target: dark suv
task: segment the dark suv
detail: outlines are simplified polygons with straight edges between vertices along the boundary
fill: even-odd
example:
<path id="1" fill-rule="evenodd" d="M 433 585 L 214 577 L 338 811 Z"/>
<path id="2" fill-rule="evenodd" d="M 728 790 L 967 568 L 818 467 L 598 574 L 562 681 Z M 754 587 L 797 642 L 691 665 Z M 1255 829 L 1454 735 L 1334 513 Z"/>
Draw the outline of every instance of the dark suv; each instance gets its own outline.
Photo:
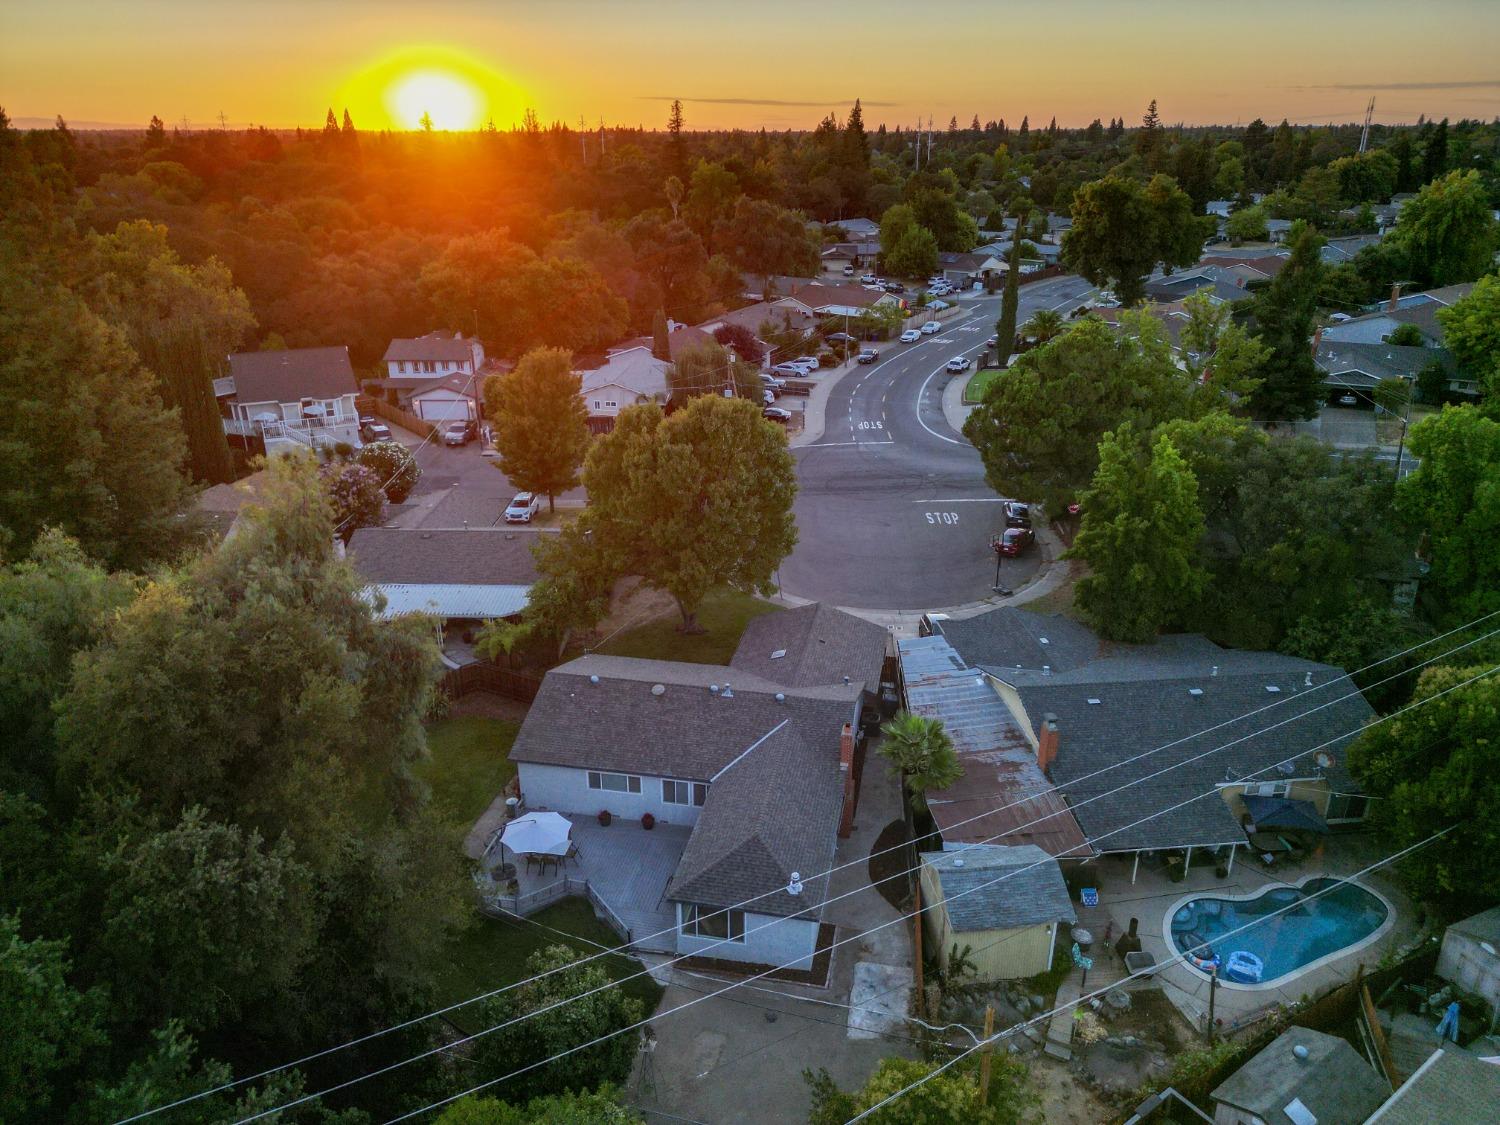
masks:
<path id="1" fill-rule="evenodd" d="M 1032 525 L 1028 504 L 1015 501 L 1007 501 L 1004 506 L 1006 524 L 1007 528 L 1019 528 L 1030 529 Z"/>

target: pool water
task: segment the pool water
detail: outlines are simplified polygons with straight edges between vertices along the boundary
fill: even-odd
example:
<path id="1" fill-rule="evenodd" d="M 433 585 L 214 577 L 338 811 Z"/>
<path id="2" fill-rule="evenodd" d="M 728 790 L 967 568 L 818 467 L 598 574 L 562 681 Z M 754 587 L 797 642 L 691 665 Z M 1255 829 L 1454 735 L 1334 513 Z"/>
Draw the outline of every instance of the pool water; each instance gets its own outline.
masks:
<path id="1" fill-rule="evenodd" d="M 1365 939 L 1384 924 L 1390 912 L 1383 901 L 1355 883 L 1329 878 L 1312 878 L 1298 887 L 1274 887 L 1251 899 L 1197 898 L 1184 903 L 1168 921 L 1176 952 L 1189 955 L 1187 963 L 1205 972 L 1209 958 L 1218 958 L 1220 980 L 1243 984 L 1267 984 Z"/>

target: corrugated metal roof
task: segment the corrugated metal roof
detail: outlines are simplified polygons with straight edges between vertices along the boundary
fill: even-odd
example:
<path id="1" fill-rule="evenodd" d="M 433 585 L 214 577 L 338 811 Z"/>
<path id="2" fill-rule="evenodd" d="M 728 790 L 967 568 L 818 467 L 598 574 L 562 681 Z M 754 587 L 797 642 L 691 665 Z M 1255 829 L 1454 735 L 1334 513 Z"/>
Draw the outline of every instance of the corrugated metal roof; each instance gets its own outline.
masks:
<path id="1" fill-rule="evenodd" d="M 488 619 L 505 617 L 520 613 L 527 604 L 530 585 L 381 584 L 372 587 L 385 597 L 387 604 L 381 616 L 388 618 L 410 613 L 425 613 L 444 618 Z"/>

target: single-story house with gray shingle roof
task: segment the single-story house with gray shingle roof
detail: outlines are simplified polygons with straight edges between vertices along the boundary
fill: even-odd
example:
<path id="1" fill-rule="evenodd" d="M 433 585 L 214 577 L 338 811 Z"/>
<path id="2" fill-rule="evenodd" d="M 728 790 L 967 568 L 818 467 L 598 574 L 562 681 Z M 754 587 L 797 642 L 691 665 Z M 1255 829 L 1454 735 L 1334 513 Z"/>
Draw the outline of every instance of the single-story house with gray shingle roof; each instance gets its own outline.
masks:
<path id="1" fill-rule="evenodd" d="M 1401 378 L 1411 382 L 1435 359 L 1448 371 L 1451 389 L 1461 389 L 1453 378 L 1457 368 L 1451 353 L 1442 348 L 1394 345 L 1385 343 L 1361 343 L 1338 340 L 1330 341 L 1325 338 L 1319 344 L 1315 359 L 1318 368 L 1324 372 L 1324 384 L 1332 390 L 1348 389 L 1367 394 L 1382 380 L 1388 378 Z"/>
<path id="2" fill-rule="evenodd" d="M 1442 306 L 1434 302 L 1407 308 L 1385 309 L 1324 327 L 1320 340 L 1370 344 L 1384 343 L 1392 333 L 1405 324 L 1413 325 L 1423 337 L 1423 346 L 1436 347 L 1444 343 L 1444 329 L 1436 314 Z"/>
<path id="3" fill-rule="evenodd" d="M 1500 1102 L 1500 1065 L 1468 1054 L 1450 1045 L 1436 1051 L 1366 1120 L 1365 1125 L 1492 1125 Z"/>
<path id="4" fill-rule="evenodd" d="M 443 620 L 479 620 L 510 617 L 522 612 L 538 576 L 532 550 L 538 536 L 556 532 L 518 528 L 422 529 L 369 527 L 356 530 L 348 545 L 348 558 L 370 589 L 384 599 L 383 617 L 392 617 L 407 613 L 426 613 Z"/>
<path id="5" fill-rule="evenodd" d="M 794 687 L 850 682 L 863 688 L 871 696 L 877 695 L 890 644 L 889 633 L 884 627 L 818 602 L 800 607 L 761 615 L 749 621 L 730 664 L 733 669 L 746 671 L 768 681 Z"/>
<path id="6" fill-rule="evenodd" d="M 664 404 L 669 400 L 668 362 L 656 358 L 648 346 L 634 346 L 611 354 L 600 367 L 576 372 L 580 378 L 580 391 L 588 416 L 588 425 L 593 432 L 606 433 L 613 429 L 615 417 L 627 406 L 648 403 Z"/>
<path id="7" fill-rule="evenodd" d="M 588 655 L 549 671 L 510 752 L 527 806 L 591 816 L 603 811 L 634 820 L 649 812 L 658 822 L 692 828 L 677 869 L 660 892 L 676 913 L 675 950 L 692 954 L 726 936 L 730 941 L 708 952 L 713 958 L 805 968 L 812 964 L 837 837 L 848 830 L 855 798 L 853 779 L 855 747 L 865 689 L 861 682 L 793 684 L 760 676 L 745 668 Z M 592 888 L 608 902 L 609 887 Z"/>
<path id="8" fill-rule="evenodd" d="M 946 844 L 942 852 L 922 854 L 920 878 L 924 904 L 930 906 L 923 921 L 945 969 L 954 949 L 967 949 L 980 981 L 1029 978 L 1051 969 L 1058 924 L 1076 922 L 1076 915 L 1057 860 L 1035 845 L 1013 846 Z"/>
<path id="9" fill-rule="evenodd" d="M 1390 1086 L 1345 1039 L 1300 1026 L 1291 1026 L 1214 1090 L 1211 1095 L 1215 1105 L 1214 1122 L 1232 1125 L 1362 1125 L 1390 1093 Z"/>

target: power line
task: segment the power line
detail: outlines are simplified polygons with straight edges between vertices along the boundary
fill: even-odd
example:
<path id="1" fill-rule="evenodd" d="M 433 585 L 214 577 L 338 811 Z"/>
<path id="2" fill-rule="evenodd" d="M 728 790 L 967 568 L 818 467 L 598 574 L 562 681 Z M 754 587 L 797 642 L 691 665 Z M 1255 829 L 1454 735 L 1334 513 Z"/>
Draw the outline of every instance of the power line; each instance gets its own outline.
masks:
<path id="1" fill-rule="evenodd" d="M 760 979 L 788 966 L 778 964 L 753 975 L 744 981 L 731 983 L 724 988 L 689 1001 L 659 1015 L 646 1018 L 485 1082 L 392 1119 L 390 1125 L 465 1097 L 648 1024 L 655 1018 L 665 1018 L 709 999 Z M 1347 732 L 1325 742 L 1282 759 L 1286 763 L 1314 753 L 1343 739 L 1427 705 L 1500 669 L 1500 664 L 1422 700 L 1409 704 L 1354 731 Z M 285 1104 L 242 1119 L 235 1125 L 242 1125 L 347 1087 L 365 1078 L 374 1077 L 434 1053 L 430 1051 L 400 1063 L 396 1063 L 316 1093 L 306 1095 Z M 1094 843 L 1218 793 L 1216 787 L 1172 805 L 1168 806 L 1135 821 L 1101 834 L 1089 842 Z M 931 909 L 934 904 L 930 903 L 910 912 L 906 912 L 891 920 L 834 942 L 830 948 L 836 948 L 897 924 L 914 919 Z M 1007 873 L 950 896 L 948 902 L 987 888 L 1053 860 L 1049 856 L 1032 864 L 1010 869 Z M 554 1004 L 518 1018 L 505 1021 L 438 1050 L 444 1050 L 508 1027 L 562 1005 Z M 1274 763 L 1240 780 L 1248 781 L 1276 767 Z M 592 993 L 586 992 L 561 1003 L 582 998 Z"/>
<path id="2" fill-rule="evenodd" d="M 1023 1029 L 1118 987 L 1136 978 L 1158 972 L 1167 966 L 1186 959 L 1188 953 L 1177 953 L 1166 964 L 1138 970 L 1122 979 L 1014 1025 L 966 1049 L 928 1074 L 905 1086 L 848 1120 L 844 1125 L 852 1125 L 934 1078 L 976 1051 L 1000 1041 Z M 1454 829 L 1452 824 L 1421 841 L 1371 864 L 1346 880 L 1338 880 L 1329 886 L 1261 916 L 1221 936 L 1226 938 L 1251 928 L 1274 916 L 1297 908 L 1309 901 L 1336 890 L 1345 883 L 1364 876 L 1421 848 L 1429 845 Z"/>
<path id="3" fill-rule="evenodd" d="M 605 954 L 592 955 L 567 966 L 561 966 L 542 974 L 503 986 L 437 1010 L 315 1052 L 293 1061 L 235 1080 L 176 1101 L 137 1114 L 121 1120 L 117 1125 L 124 1125 L 169 1109 L 258 1079 L 283 1070 L 310 1062 L 350 1047 L 357 1046 L 390 1033 L 408 1028 L 428 1019 L 440 1017 L 473 1003 L 479 1002 L 515 989 L 522 985 L 592 961 Z M 1059 790 L 1097 777 L 1128 764 L 1139 761 L 1184 742 L 1221 729 L 1235 722 L 1254 717 L 1283 704 L 1299 696 L 1288 696 L 1249 712 L 1162 745 L 1057 786 Z M 1435 644 L 1467 629 L 1472 628 L 1500 614 L 1499 609 L 1472 621 L 1386 657 L 1355 670 L 1354 675 L 1401 658 L 1425 646 Z M 869 856 L 837 865 L 825 872 L 810 877 L 803 881 L 831 876 L 838 872 L 863 863 L 878 856 L 901 850 L 908 845 L 903 843 L 873 853 Z M 1500 633 L 1497 629 L 1423 660 L 1416 667 L 1421 666 L 1446 657 Z M 957 828 L 997 812 L 1027 803 L 1027 798 L 989 809 L 949 827 Z M 1166 769 L 1139 779 L 1129 785 L 1103 792 L 1088 800 L 1096 800 L 1125 788 L 1150 780 L 1172 769 L 1199 759 L 1193 758 L 1175 764 Z M 742 909 L 770 895 L 781 891 L 777 888 L 746 899 L 734 906 L 725 909 Z M 1261 729 L 1233 742 L 1224 744 L 1197 757 L 1202 758 L 1275 727 Z M 1008 833 L 998 833 L 984 841 L 966 844 L 953 850 L 959 853 L 992 840 L 1000 838 Z M 1370 685 L 1375 687 L 1416 670 L 1412 668 L 1402 670 Z M 862 886 L 853 891 L 825 900 L 824 906 L 864 890 Z M 718 947 L 728 942 L 727 937 L 705 947 L 697 953 Z M 750 933 L 777 924 L 777 920 L 755 927 Z M 1061 813 L 1053 813 L 1029 823 L 1034 825 Z M 675 927 L 647 936 L 652 937 L 662 936 L 673 931 Z M 1319 690 L 1338 681 L 1330 680 L 1311 690 Z M 622 983 L 642 974 L 638 973 L 615 983 Z M 909 874 L 918 868 L 911 868 L 899 874 Z M 669 964 L 685 959 L 685 955 L 672 960 Z M 1313 712 L 1301 712 L 1296 718 L 1300 718 Z M 1357 691 L 1334 702 L 1361 693 Z"/>

